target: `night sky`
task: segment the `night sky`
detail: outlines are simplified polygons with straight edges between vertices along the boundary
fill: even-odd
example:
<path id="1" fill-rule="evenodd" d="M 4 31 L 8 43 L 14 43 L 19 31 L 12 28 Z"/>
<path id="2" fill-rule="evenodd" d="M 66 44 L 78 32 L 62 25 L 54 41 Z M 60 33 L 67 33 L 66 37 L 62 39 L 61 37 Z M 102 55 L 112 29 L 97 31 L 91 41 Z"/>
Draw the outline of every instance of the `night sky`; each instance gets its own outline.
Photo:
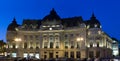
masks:
<path id="1" fill-rule="evenodd" d="M 78 16 L 82 16 L 84 20 L 86 20 L 90 19 L 91 16 L 94 11 L 94 13 L 95 15 L 102 25 L 102 29 L 112 37 L 114 37 L 118 39 L 119 41 L 120 39 L 120 25 L 119 27 L 120 21 L 120 0 L 0 0 L 0 39 L 4 39 L 2 40 L 6 41 L 6 33 L 8 25 L 12 22 L 13 18 L 15 17 L 18 23 L 18 24 L 22 24 L 23 19 L 41 19 L 45 16 L 48 15 L 51 9 L 54 8 L 60 17 L 62 18 Z"/>

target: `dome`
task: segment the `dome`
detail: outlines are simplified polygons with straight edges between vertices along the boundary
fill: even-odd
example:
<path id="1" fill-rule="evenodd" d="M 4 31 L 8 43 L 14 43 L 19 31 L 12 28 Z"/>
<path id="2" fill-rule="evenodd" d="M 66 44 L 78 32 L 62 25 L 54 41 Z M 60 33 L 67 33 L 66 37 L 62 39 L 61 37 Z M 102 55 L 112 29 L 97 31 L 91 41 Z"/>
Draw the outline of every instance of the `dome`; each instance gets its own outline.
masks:
<path id="1" fill-rule="evenodd" d="M 90 19 L 90 20 L 87 21 L 87 25 L 91 26 L 89 27 L 92 28 L 100 28 L 101 23 L 100 25 L 100 23 L 96 18 L 94 14 L 95 13 L 93 13 Z"/>
<path id="2" fill-rule="evenodd" d="M 52 20 L 57 19 L 55 20 L 60 20 L 60 17 L 59 17 L 54 9 L 54 7 L 50 12 L 50 14 L 44 17 L 43 20 Z"/>
<path id="3" fill-rule="evenodd" d="M 53 8 L 50 12 L 50 14 L 44 17 L 42 23 L 44 25 L 51 25 L 60 24 L 61 22 L 61 18 L 59 17 L 54 9 Z"/>
<path id="4" fill-rule="evenodd" d="M 7 29 L 9 31 L 15 31 L 15 28 L 19 26 L 17 23 L 15 17 L 10 25 L 9 23 L 9 25 Z"/>

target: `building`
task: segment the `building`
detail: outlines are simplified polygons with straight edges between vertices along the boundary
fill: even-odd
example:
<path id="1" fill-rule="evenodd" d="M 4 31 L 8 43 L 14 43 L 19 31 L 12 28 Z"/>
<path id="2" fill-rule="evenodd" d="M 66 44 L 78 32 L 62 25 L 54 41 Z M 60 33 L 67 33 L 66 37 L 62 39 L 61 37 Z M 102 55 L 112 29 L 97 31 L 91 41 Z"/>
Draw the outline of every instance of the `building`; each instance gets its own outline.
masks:
<path id="1" fill-rule="evenodd" d="M 6 43 L 2 40 L 0 40 L 0 56 L 5 56 L 6 54 Z"/>
<path id="2" fill-rule="evenodd" d="M 113 38 L 112 37 L 113 41 L 112 47 L 113 53 L 114 56 L 119 56 L 119 41 L 117 39 Z"/>
<path id="3" fill-rule="evenodd" d="M 102 57 L 111 57 L 112 55 L 112 39 L 103 31 L 102 30 L 100 22 L 98 21 L 94 15 L 93 13 L 91 17 L 89 20 L 83 20 L 81 16 L 77 17 L 65 18 L 60 18 L 54 9 L 52 9 L 49 14 L 42 19 L 40 20 L 24 19 L 22 24 L 20 25 L 18 25 L 15 18 L 14 18 L 12 23 L 8 26 L 7 31 L 7 37 L 6 35 L 7 41 L 7 53 L 12 57 L 31 57 L 33 56 L 37 58 L 46 58 L 44 59 L 55 58 L 65 57 L 72 58 L 85 58 Z"/>

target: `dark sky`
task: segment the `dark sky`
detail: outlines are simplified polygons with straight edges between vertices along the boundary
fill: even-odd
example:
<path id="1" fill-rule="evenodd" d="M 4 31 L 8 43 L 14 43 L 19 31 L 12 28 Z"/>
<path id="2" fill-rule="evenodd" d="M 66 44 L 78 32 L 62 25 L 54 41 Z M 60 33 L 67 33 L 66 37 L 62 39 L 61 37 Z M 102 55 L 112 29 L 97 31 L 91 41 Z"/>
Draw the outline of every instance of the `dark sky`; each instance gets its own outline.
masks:
<path id="1" fill-rule="evenodd" d="M 25 19 L 41 19 L 48 14 L 49 14 L 50 10 L 53 8 L 57 11 L 58 15 L 62 18 L 68 17 L 81 16 L 82 16 L 84 20 L 90 19 L 90 18 L 92 14 L 93 11 L 95 15 L 100 22 L 101 22 L 103 31 L 104 31 L 110 35 L 112 37 L 114 37 L 120 40 L 120 28 L 119 24 L 120 20 L 120 0 L 0 0 L 0 39 L 4 39 L 2 40 L 6 41 L 6 33 L 8 25 L 11 23 L 14 17 L 16 18 L 18 23 L 21 24 L 24 18 Z"/>

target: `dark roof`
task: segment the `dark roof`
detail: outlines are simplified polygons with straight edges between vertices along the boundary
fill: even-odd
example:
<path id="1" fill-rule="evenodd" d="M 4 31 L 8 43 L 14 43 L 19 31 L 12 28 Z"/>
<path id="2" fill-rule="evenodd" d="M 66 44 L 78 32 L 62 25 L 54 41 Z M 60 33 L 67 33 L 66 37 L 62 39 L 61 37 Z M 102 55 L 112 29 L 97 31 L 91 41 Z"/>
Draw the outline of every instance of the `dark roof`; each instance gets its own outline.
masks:
<path id="1" fill-rule="evenodd" d="M 9 23 L 9 25 L 7 29 L 7 30 L 12 31 L 16 31 L 15 28 L 19 26 L 17 23 L 15 17 L 10 25 Z"/>
<path id="2" fill-rule="evenodd" d="M 24 19 L 22 25 L 26 25 L 24 24 L 29 25 L 31 25 L 29 24 L 35 25 L 39 23 L 40 21 L 41 20 L 32 19 L 34 20 L 30 19 Z"/>
<path id="3" fill-rule="evenodd" d="M 100 28 L 100 24 L 101 25 L 99 21 L 100 20 L 97 20 L 94 14 L 95 13 L 93 13 L 90 19 L 91 20 L 84 21 L 86 25 L 90 25 L 90 28 L 94 28 L 94 25 L 97 25 L 98 28 Z"/>
<path id="4" fill-rule="evenodd" d="M 54 9 L 53 8 L 50 12 L 50 14 L 49 14 L 42 19 L 42 20 L 28 19 L 24 19 L 22 25 L 22 26 L 27 25 L 28 28 L 30 24 L 31 25 L 37 25 L 37 28 L 40 28 L 40 25 L 58 25 L 58 24 L 62 25 L 66 27 L 74 27 L 78 26 L 82 23 L 85 23 L 86 25 L 90 25 L 90 28 L 94 28 L 96 24 L 98 29 L 99 27 L 100 29 L 100 23 L 96 18 L 94 14 L 94 12 L 92 15 L 90 19 L 86 21 L 83 21 L 82 17 L 80 16 L 76 17 L 64 18 L 60 18 Z M 8 26 L 8 30 L 15 30 L 15 28 L 19 26 L 16 22 L 15 18 L 12 23 Z"/>
<path id="5" fill-rule="evenodd" d="M 57 19 L 55 20 L 60 20 L 60 18 L 54 9 L 54 7 L 50 12 L 50 14 L 44 17 L 43 20 L 52 20 Z"/>
<path id="6" fill-rule="evenodd" d="M 66 26 L 67 27 L 72 27 L 77 26 L 81 23 L 83 23 L 83 20 L 81 16 L 79 17 L 66 18 L 62 19 L 62 24 Z"/>

